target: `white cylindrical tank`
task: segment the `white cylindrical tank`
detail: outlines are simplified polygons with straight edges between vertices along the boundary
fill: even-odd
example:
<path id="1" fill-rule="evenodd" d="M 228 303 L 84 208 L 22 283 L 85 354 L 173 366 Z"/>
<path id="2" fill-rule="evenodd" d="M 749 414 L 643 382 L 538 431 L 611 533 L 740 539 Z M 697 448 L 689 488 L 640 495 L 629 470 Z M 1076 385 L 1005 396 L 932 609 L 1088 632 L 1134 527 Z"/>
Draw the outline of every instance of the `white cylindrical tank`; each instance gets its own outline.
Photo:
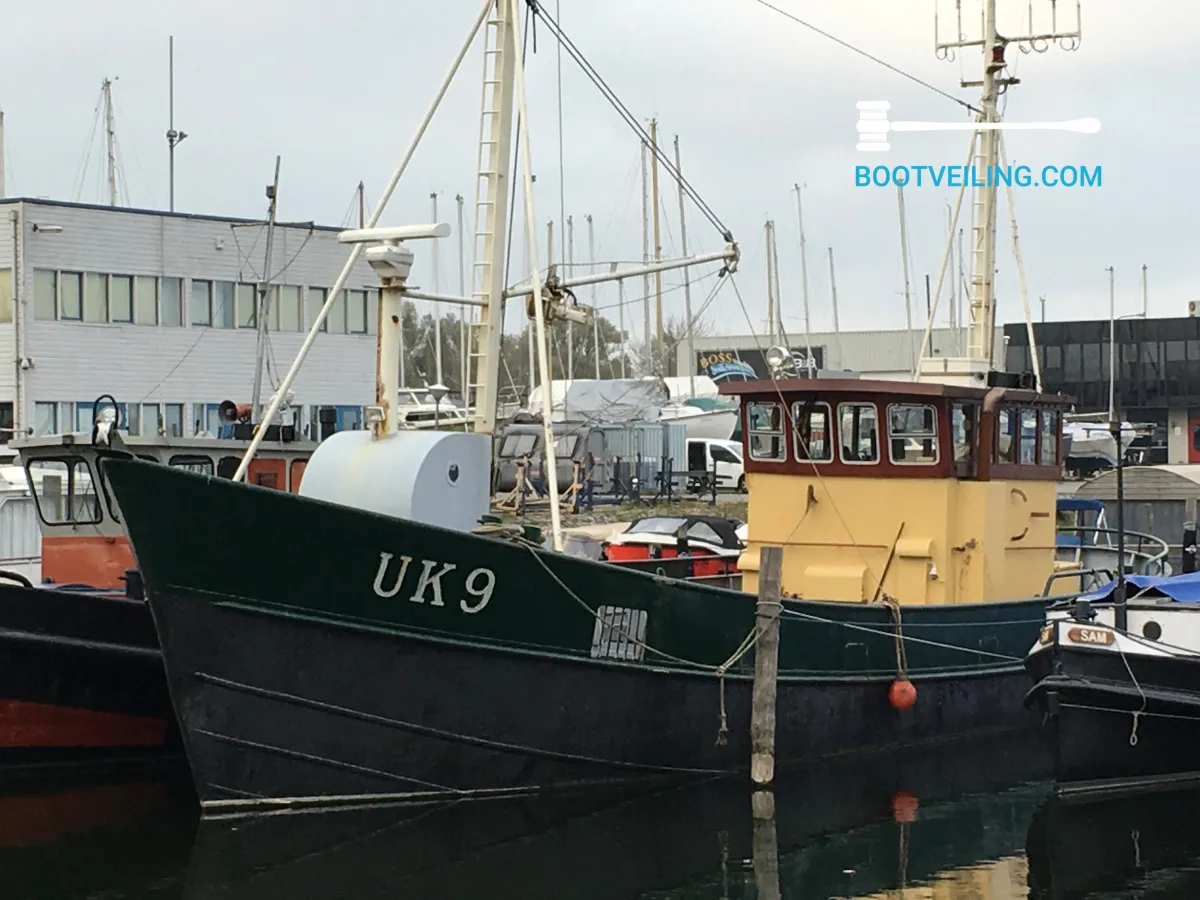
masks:
<path id="1" fill-rule="evenodd" d="M 415 429 L 376 439 L 370 431 L 345 431 L 334 434 L 320 444 L 305 467 L 299 495 L 385 515 L 467 532 L 490 510 L 491 441 L 488 436 L 459 432 Z"/>

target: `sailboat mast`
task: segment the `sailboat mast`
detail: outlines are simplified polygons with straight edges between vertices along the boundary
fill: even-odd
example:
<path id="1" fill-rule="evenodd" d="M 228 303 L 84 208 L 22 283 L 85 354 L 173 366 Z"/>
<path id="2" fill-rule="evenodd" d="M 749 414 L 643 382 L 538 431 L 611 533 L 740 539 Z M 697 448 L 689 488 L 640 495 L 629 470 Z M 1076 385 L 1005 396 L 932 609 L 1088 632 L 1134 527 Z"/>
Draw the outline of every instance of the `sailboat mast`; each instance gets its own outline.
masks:
<path id="1" fill-rule="evenodd" d="M 907 233 L 903 186 L 897 184 L 900 237 L 907 335 L 913 375 L 915 376 L 917 369 L 917 360 L 913 325 Z"/>
<path id="2" fill-rule="evenodd" d="M 261 423 L 259 418 L 263 371 L 270 303 L 269 291 L 272 278 L 273 248 L 277 214 L 277 204 L 281 157 L 276 155 L 273 183 L 266 189 L 269 203 L 264 270 L 262 279 L 258 286 L 257 308 L 255 318 L 257 337 L 256 358 L 251 403 L 251 415 L 254 423 Z"/>
<path id="3" fill-rule="evenodd" d="M 596 284 L 591 284 L 591 304 L 593 311 L 592 319 L 593 333 L 593 348 L 595 364 L 595 378 L 600 381 L 601 375 L 600 343 L 599 336 L 599 315 L 595 314 L 596 306 Z M 589 275 L 595 275 L 595 255 L 594 228 L 592 215 L 590 213 L 585 216 L 587 227 L 589 262 Z"/>
<path id="4" fill-rule="evenodd" d="M 435 383 L 443 386 L 443 367 L 441 325 L 441 313 L 435 306 L 433 315 L 435 359 Z M 432 288 L 434 294 L 440 294 L 441 290 L 440 279 L 441 272 L 439 246 L 440 241 L 434 241 L 432 248 Z M 432 222 L 438 222 L 438 197 L 437 192 L 430 192 Z"/>
<path id="5" fill-rule="evenodd" d="M 569 215 L 566 218 L 566 237 L 567 241 L 566 270 L 564 277 L 568 278 L 574 276 L 574 245 L 573 216 Z M 567 342 L 566 379 L 574 379 L 574 357 L 573 334 L 573 323 L 568 319 L 567 326 Z"/>
<path id="6" fill-rule="evenodd" d="M 766 256 L 766 280 L 767 310 L 766 314 L 768 346 L 776 345 L 775 328 L 776 315 L 775 310 L 774 281 L 772 272 L 773 256 L 771 251 L 772 241 L 772 222 L 768 219 L 764 224 L 764 244 Z"/>
<path id="7" fill-rule="evenodd" d="M 651 143 L 653 232 L 654 246 L 654 260 L 656 264 L 661 261 L 661 241 L 660 234 L 659 193 L 657 137 L 657 119 L 651 119 L 649 133 Z M 657 334 L 655 374 L 661 377 L 666 374 L 664 354 L 663 314 L 662 305 L 662 271 L 656 271 L 654 275 L 655 279 L 656 315 L 656 330 Z"/>
<path id="8" fill-rule="evenodd" d="M 690 289 L 690 271 L 684 268 L 685 334 L 690 393 L 693 399 L 696 395 L 695 376 L 696 362 L 694 346 L 692 311 Z M 682 173 L 678 134 L 674 138 L 674 152 L 679 204 L 681 246 L 680 252 L 685 258 L 688 254 L 684 197 L 682 182 Z"/>
<path id="9" fill-rule="evenodd" d="M 649 198 L 650 194 L 648 166 L 648 144 L 642 140 L 641 176 L 642 188 L 642 217 L 643 233 L 642 250 L 643 264 L 648 265 L 650 261 L 650 227 Z M 653 344 L 651 336 L 650 297 L 650 274 L 644 274 L 643 279 L 644 338 L 647 360 L 653 357 Z"/>
<path id="10" fill-rule="evenodd" d="M 838 302 L 835 277 L 833 248 L 829 247 L 828 252 L 830 276 L 831 296 L 834 333 L 838 351 L 839 367 L 844 367 L 840 331 Z"/>
<path id="11" fill-rule="evenodd" d="M 807 262 L 806 243 L 802 210 L 802 186 L 794 183 L 794 189 L 796 196 L 802 279 L 802 295 L 804 322 L 806 355 L 806 367 L 811 375 L 816 367 L 813 358 L 811 340 L 811 328 Z"/>

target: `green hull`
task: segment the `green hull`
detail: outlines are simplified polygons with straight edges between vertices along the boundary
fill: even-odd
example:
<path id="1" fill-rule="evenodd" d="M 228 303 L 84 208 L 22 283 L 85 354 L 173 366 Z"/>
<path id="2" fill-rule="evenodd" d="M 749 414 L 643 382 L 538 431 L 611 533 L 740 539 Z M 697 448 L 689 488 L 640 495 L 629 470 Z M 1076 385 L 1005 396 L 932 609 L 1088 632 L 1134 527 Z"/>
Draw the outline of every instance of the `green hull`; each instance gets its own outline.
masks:
<path id="1" fill-rule="evenodd" d="M 256 793 L 291 796 L 384 790 L 392 759 L 370 755 L 393 740 L 411 756 L 402 765 L 403 781 L 459 789 L 525 787 L 625 774 L 725 770 L 745 765 L 752 650 L 738 655 L 755 625 L 755 598 L 744 593 L 670 580 L 492 538 L 454 532 L 142 462 L 114 460 L 104 466 L 121 509 L 162 641 L 172 694 L 195 769 L 219 768 L 225 781 L 243 779 L 241 787 L 222 795 L 220 779 L 197 773 L 202 798 L 233 796 L 256 778 L 249 763 L 228 775 L 230 747 L 277 759 L 302 752 L 343 771 L 368 769 L 372 775 L 319 778 L 304 775 Z M 1045 600 L 964 606 L 905 608 L 901 617 L 908 677 L 919 687 L 916 707 L 900 712 L 887 704 L 888 685 L 897 677 L 897 641 L 891 611 L 882 605 L 787 601 L 780 631 L 778 753 L 788 759 L 919 742 L 1035 723 L 1019 703 L 1027 686 L 1021 662 L 1044 620 Z M 271 716 L 306 733 L 328 728 L 327 740 L 302 750 L 249 735 Z M 535 772 L 503 762 L 513 755 L 536 758 Z M 348 718 L 372 723 L 359 735 L 344 733 Z M 721 708 L 727 730 L 715 742 Z M 494 778 L 474 774 L 490 765 Z"/>

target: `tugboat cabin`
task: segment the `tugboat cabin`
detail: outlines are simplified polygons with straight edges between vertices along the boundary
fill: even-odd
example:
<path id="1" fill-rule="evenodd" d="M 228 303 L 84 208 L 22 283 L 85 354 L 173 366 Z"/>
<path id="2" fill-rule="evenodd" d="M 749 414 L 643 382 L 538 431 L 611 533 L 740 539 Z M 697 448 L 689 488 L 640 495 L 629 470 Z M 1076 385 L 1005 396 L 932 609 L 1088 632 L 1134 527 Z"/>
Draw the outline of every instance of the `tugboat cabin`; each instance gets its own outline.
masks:
<path id="1" fill-rule="evenodd" d="M 1010 600 L 1041 595 L 1056 567 L 1055 488 L 1063 470 L 1062 420 L 1071 398 L 1015 388 L 847 379 L 784 379 L 726 383 L 720 392 L 739 396 L 749 508 L 747 548 L 740 561 L 744 591 L 756 592 L 759 549 L 766 544 L 784 548 L 782 586 L 785 596 L 852 602 L 892 599 L 905 604 L 940 604 Z"/>

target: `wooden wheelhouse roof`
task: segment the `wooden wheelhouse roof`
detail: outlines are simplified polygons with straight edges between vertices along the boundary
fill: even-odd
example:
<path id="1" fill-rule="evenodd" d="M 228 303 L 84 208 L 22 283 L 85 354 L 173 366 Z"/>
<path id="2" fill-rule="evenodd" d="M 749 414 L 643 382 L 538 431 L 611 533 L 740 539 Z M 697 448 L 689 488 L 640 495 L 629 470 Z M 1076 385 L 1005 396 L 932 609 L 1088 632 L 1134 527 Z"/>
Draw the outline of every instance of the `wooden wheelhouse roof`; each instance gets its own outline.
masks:
<path id="1" fill-rule="evenodd" d="M 776 399 L 780 396 L 827 396 L 872 395 L 900 401 L 904 399 L 927 400 L 942 398 L 950 399 L 983 400 L 992 389 L 1003 390 L 1003 399 L 1009 403 L 1035 403 L 1067 407 L 1075 401 L 1067 395 L 1042 393 L 1025 389 L 1002 387 L 978 387 L 928 382 L 915 382 L 878 379 L 828 378 L 789 378 L 780 380 L 763 379 L 720 383 L 718 392 L 723 395 L 741 396 L 748 399 Z"/>

